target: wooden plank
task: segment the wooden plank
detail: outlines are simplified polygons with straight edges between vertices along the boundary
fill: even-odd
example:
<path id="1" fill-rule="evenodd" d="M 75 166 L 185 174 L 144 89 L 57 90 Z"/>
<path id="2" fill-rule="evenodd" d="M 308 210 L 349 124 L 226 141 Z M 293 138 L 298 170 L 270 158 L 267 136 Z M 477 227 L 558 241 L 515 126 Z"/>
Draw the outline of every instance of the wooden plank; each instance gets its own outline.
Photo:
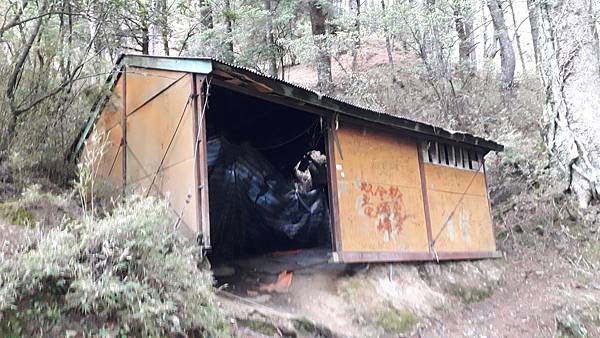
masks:
<path id="1" fill-rule="evenodd" d="M 336 173 L 338 192 L 342 252 L 430 252 L 427 234 L 416 140 L 409 137 L 402 137 L 389 131 L 357 125 L 340 119 L 339 124 L 338 137 L 344 152 L 343 159 L 335 152 Z"/>
<path id="2" fill-rule="evenodd" d="M 419 172 L 421 180 L 421 185 L 423 202 L 425 217 L 427 231 L 428 245 L 428 250 L 431 254 L 432 250 L 431 244 L 432 246 L 433 237 L 431 223 L 430 207 L 427 189 L 427 184 L 424 166 L 422 143 L 417 142 L 419 148 L 418 150 L 419 158 L 418 156 L 419 166 Z"/>
<path id="3" fill-rule="evenodd" d="M 121 164 L 122 170 L 122 198 L 125 198 L 126 194 L 127 178 L 127 154 L 128 150 L 127 141 L 127 94 L 127 67 L 124 67 L 123 69 L 122 82 L 123 80 L 122 89 L 121 126 L 122 136 L 121 147 L 123 148 L 122 155 L 122 160 Z"/>
<path id="4" fill-rule="evenodd" d="M 155 195 L 166 198 L 169 202 L 172 210 L 182 219 L 180 228 L 181 232 L 193 238 L 197 235 L 199 226 L 197 206 L 199 202 L 197 178 L 195 174 L 194 142 L 195 138 L 193 105 L 190 96 L 192 92 L 192 75 L 187 75 L 168 89 L 141 106 L 136 112 L 127 117 L 128 135 L 128 164 L 127 177 L 130 182 L 129 189 L 144 194 L 148 192 Z M 157 88 L 138 86 L 137 91 L 147 91 L 142 96 L 157 92 Z M 153 84 L 161 86 L 161 82 Z"/>
<path id="5" fill-rule="evenodd" d="M 208 180 L 207 136 L 206 127 L 206 116 L 205 112 L 206 104 L 206 88 L 205 76 L 199 75 L 195 75 L 195 91 L 197 95 L 197 103 L 199 103 L 198 111 L 196 119 L 199 133 L 196 135 L 200 136 L 195 140 L 198 151 L 196 161 L 198 169 L 198 187 L 200 214 L 200 222 L 199 226 L 202 232 L 202 244 L 205 250 L 210 250 L 211 246 L 210 229 L 209 187 Z"/>
<path id="6" fill-rule="evenodd" d="M 489 252 L 496 250 L 492 224 L 485 183 L 485 175 L 482 171 L 467 170 L 426 163 L 424 165 L 427 187 L 427 192 L 430 206 L 432 230 L 435 251 L 439 254 L 441 252 L 476 252 L 480 251 Z"/>
<path id="7" fill-rule="evenodd" d="M 433 259 L 433 255 L 428 252 L 357 252 L 344 251 L 340 252 L 336 252 L 332 253 L 331 261 L 335 263 L 351 263 L 374 262 L 389 262 L 412 261 L 429 261 Z"/>
<path id="8" fill-rule="evenodd" d="M 336 133 L 335 126 L 335 122 L 332 118 L 327 120 L 326 135 L 326 152 L 328 167 L 328 175 L 327 179 L 329 204 L 330 208 L 330 214 L 332 243 L 333 250 L 342 251 L 340 221 L 338 191 L 336 168 L 335 133 Z"/>

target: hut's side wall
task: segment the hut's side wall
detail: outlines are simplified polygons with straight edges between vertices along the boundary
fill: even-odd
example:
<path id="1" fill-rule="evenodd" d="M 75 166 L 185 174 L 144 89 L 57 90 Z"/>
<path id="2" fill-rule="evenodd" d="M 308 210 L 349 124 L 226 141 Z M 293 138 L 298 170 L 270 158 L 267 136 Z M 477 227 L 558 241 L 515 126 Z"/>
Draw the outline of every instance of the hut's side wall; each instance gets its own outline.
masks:
<path id="1" fill-rule="evenodd" d="M 194 165 L 194 140 L 193 107 L 191 98 L 192 82 L 192 74 L 133 68 L 129 68 L 126 75 L 127 147 L 127 191 L 143 194 L 151 193 L 168 199 L 175 217 L 181 217 L 184 232 L 190 235 L 198 232 L 197 208 L 198 188 Z"/>
<path id="2" fill-rule="evenodd" d="M 107 144 L 104 145 L 104 154 L 100 159 L 96 159 L 98 167 L 97 171 L 96 188 L 104 195 L 117 195 L 121 193 L 122 177 L 122 160 L 121 145 L 122 131 L 120 123 L 121 122 L 122 102 L 121 96 L 123 82 L 121 77 L 115 85 L 112 93 L 105 105 L 93 129 L 92 134 L 107 136 Z M 95 138 L 91 135 L 87 140 L 80 156 L 80 161 L 93 158 L 92 152 L 97 154 L 100 144 L 93 145 L 91 141 Z"/>
<path id="3" fill-rule="evenodd" d="M 104 195 L 119 196 L 122 191 L 123 177 L 122 173 L 123 163 L 122 135 L 123 95 L 125 90 L 127 148 L 125 161 L 127 172 L 126 178 L 127 192 L 132 193 L 157 195 L 169 200 L 174 217 L 181 217 L 181 229 L 185 234 L 194 235 L 199 231 L 196 202 L 198 197 L 197 178 L 195 173 L 193 109 L 191 97 L 192 79 L 190 74 L 129 67 L 125 76 L 120 76 L 91 133 L 104 135 L 108 132 L 108 141 L 103 157 L 99 160 L 96 185 Z M 90 136 L 87 140 L 80 159 L 85 159 L 93 151 L 92 142 L 94 138 Z"/>
<path id="4" fill-rule="evenodd" d="M 336 132 L 340 144 L 335 146 L 336 175 L 338 190 L 341 247 L 342 252 L 419 253 L 428 253 L 429 251 L 416 140 L 381 130 L 340 122 L 339 128 Z"/>
<path id="5" fill-rule="evenodd" d="M 474 252 L 481 251 L 490 252 L 496 250 L 486 187 L 485 174 L 483 170 L 468 170 L 426 163 L 424 165 L 431 218 L 432 236 L 436 239 L 434 247 L 437 253 L 448 252 Z"/>

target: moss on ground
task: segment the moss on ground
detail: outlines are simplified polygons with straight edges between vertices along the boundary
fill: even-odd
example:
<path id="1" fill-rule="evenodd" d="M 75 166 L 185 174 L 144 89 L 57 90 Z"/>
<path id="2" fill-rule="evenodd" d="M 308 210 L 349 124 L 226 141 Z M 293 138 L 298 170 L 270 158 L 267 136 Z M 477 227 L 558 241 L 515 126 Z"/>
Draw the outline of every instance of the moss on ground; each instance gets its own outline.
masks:
<path id="1" fill-rule="evenodd" d="M 15 202 L 6 202 L 4 203 L 0 203 L 0 218 L 11 224 L 17 225 L 28 226 L 32 226 L 35 222 L 35 217 L 33 213 Z"/>
<path id="2" fill-rule="evenodd" d="M 319 338 L 325 338 L 334 337 L 333 332 L 325 326 L 318 324 L 306 318 L 302 317 L 298 318 L 292 320 L 294 326 L 296 330 L 297 330 L 302 334 L 312 337 Z"/>
<path id="3" fill-rule="evenodd" d="M 388 334 L 401 334 L 409 332 L 418 322 L 418 318 L 412 311 L 405 309 L 398 309 L 390 305 L 376 312 L 375 319 L 375 324 L 382 329 Z"/>
<path id="4" fill-rule="evenodd" d="M 251 330 L 271 337 L 273 336 L 277 336 L 279 333 L 278 329 L 272 324 L 262 320 L 252 319 L 241 319 L 236 321 L 239 326 L 247 328 Z"/>
<path id="5" fill-rule="evenodd" d="M 476 287 L 458 284 L 453 284 L 448 287 L 448 292 L 462 300 L 465 303 L 471 303 L 478 302 L 485 299 L 490 297 L 493 293 L 493 288 L 488 286 Z"/>

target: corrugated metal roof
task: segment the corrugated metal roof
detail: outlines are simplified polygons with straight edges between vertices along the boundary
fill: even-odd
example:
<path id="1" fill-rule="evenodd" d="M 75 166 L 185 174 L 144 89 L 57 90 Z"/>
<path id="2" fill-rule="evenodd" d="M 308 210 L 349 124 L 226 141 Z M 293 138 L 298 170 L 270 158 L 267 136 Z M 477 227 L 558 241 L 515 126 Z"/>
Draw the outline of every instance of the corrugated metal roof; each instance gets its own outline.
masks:
<path id="1" fill-rule="evenodd" d="M 259 72 L 254 69 L 233 64 L 211 57 L 183 57 L 136 55 L 123 54 L 119 57 L 114 71 L 118 74 L 110 78 L 111 85 L 115 83 L 120 75 L 120 70 L 123 65 L 168 70 L 207 74 L 211 74 L 217 69 L 227 72 L 241 72 L 254 77 L 257 82 L 264 81 L 279 85 L 282 89 L 279 95 L 293 100 L 298 100 L 342 115 L 346 115 L 376 123 L 393 126 L 415 133 L 456 142 L 469 144 L 483 149 L 499 151 L 503 150 L 503 146 L 491 140 L 468 133 L 448 130 L 441 127 L 391 114 L 387 112 L 364 106 L 325 94 L 295 83 L 279 79 Z M 84 140 L 91 129 L 103 107 L 99 104 L 81 134 L 81 138 L 74 149 L 75 154 L 80 150 Z"/>

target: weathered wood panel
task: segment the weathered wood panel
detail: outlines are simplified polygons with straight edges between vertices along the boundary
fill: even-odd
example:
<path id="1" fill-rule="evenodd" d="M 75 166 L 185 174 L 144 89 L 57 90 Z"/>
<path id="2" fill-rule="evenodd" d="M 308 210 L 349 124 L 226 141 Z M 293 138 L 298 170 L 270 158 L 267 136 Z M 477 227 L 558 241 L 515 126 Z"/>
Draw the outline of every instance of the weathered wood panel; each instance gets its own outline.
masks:
<path id="1" fill-rule="evenodd" d="M 429 252 L 420 174 L 416 142 L 413 138 L 404 137 L 382 130 L 358 126 L 340 121 L 340 128 L 336 132 L 339 142 L 335 147 L 336 173 L 340 215 L 341 252 Z"/>
<path id="2" fill-rule="evenodd" d="M 96 186 L 104 194 L 109 194 L 113 193 L 116 197 L 120 192 L 119 188 L 122 183 L 121 168 L 122 164 L 121 153 L 121 145 L 122 131 L 120 126 L 120 122 L 122 106 L 121 97 L 123 80 L 119 79 L 115 85 L 114 89 L 97 121 L 91 134 L 103 134 L 108 133 L 108 143 L 106 146 L 104 154 L 98 163 L 97 180 Z M 88 152 L 92 151 L 91 146 L 92 135 L 87 140 L 83 149 L 80 159 L 84 158 Z"/>
<path id="3" fill-rule="evenodd" d="M 127 92 L 129 93 L 126 98 L 126 106 L 127 114 L 131 114 L 133 112 L 156 95 L 159 94 L 168 87 L 187 74 L 186 73 L 148 69 L 133 67 L 127 67 Z"/>
<path id="4" fill-rule="evenodd" d="M 134 191 L 145 195 L 152 184 L 151 193 L 168 199 L 174 212 L 182 215 L 182 223 L 187 229 L 186 233 L 194 234 L 198 231 L 196 203 L 198 192 L 194 172 L 194 133 L 192 104 L 189 100 L 191 92 L 191 75 L 187 75 L 165 90 L 165 82 L 161 81 L 136 82 L 128 72 L 127 77 L 127 108 L 129 112 L 130 98 L 136 101 L 138 96 L 152 99 L 147 102 L 139 102 L 139 109 L 127 116 L 127 183 L 129 192 Z M 146 70 L 145 78 L 149 79 L 153 78 L 150 70 Z M 158 78 L 163 78 L 164 72 L 158 72 Z"/>
<path id="5" fill-rule="evenodd" d="M 491 218 L 488 201 L 485 178 L 483 170 L 478 171 L 461 169 L 425 163 L 425 172 L 432 224 L 432 232 L 435 242 L 434 249 L 438 252 L 487 252 L 496 250 Z"/>

